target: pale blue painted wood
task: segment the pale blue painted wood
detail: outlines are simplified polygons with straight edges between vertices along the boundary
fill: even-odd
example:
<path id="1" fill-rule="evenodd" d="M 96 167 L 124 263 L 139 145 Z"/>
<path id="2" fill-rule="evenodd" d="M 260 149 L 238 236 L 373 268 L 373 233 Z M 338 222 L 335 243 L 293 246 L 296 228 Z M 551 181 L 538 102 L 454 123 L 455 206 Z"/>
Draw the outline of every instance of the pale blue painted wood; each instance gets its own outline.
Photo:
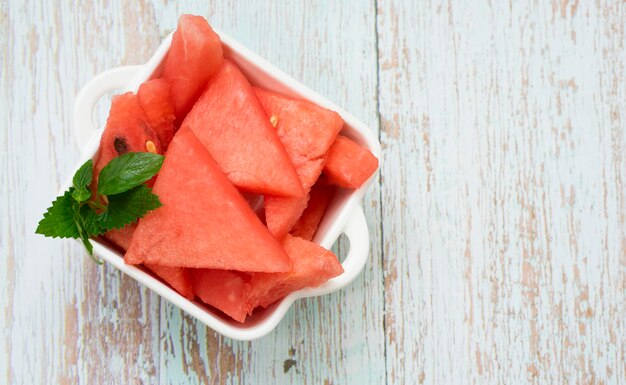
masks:
<path id="1" fill-rule="evenodd" d="M 443 6 L 437 2 L 392 1 L 379 3 L 380 108 L 382 123 L 383 167 L 382 199 L 386 298 L 387 371 L 389 383 L 473 383 L 477 384 L 624 383 L 626 330 L 622 315 L 625 309 L 625 248 L 624 193 L 626 128 L 623 117 L 626 110 L 624 27 L 626 19 L 624 2 L 451 2 Z"/>

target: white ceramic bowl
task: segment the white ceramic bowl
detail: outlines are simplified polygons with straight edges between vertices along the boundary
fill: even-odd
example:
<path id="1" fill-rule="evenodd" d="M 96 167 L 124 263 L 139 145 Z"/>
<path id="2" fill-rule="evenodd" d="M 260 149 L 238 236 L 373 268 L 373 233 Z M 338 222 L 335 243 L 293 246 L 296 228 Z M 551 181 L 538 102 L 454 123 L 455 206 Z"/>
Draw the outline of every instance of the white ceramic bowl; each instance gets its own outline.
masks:
<path id="1" fill-rule="evenodd" d="M 122 255 L 115 249 L 103 242 L 92 240 L 95 254 L 193 316 L 211 328 L 228 337 L 239 340 L 251 340 L 259 338 L 271 332 L 278 324 L 294 301 L 299 298 L 323 295 L 340 289 L 348 284 L 362 271 L 369 254 L 369 235 L 361 204 L 364 193 L 374 177 L 357 190 L 339 189 L 322 220 L 314 241 L 329 250 L 340 235 L 344 232 L 350 241 L 349 253 L 343 262 L 344 273 L 316 288 L 308 288 L 294 292 L 263 311 L 258 311 L 243 324 L 235 322 L 200 302 L 187 300 L 149 272 L 139 267 L 125 264 Z M 88 159 L 96 155 L 102 130 L 97 129 L 93 117 L 94 108 L 101 97 L 114 90 L 136 91 L 141 83 L 160 74 L 164 60 L 171 44 L 171 33 L 163 42 L 152 57 L 145 65 L 120 67 L 101 73 L 83 87 L 76 97 L 74 108 L 74 131 L 79 147 L 83 150 L 81 158 L 75 167 L 75 171 Z M 228 36 L 216 30 L 222 40 L 225 56 L 237 64 L 252 84 L 289 96 L 308 100 L 318 105 L 335 111 L 341 115 L 345 122 L 342 133 L 367 148 L 380 159 L 380 145 L 375 135 L 361 122 L 345 111 L 290 77 Z M 65 187 L 71 185 L 71 179 Z"/>

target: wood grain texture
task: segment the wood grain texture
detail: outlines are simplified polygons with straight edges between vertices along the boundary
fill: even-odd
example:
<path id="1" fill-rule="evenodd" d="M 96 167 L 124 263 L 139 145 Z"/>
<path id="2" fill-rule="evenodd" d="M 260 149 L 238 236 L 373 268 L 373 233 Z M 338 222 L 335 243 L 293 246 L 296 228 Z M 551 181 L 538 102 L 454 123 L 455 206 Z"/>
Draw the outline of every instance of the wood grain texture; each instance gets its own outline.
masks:
<path id="1" fill-rule="evenodd" d="M 360 384 L 468 383 L 519 384 L 620 384 L 626 382 L 626 152 L 625 3 L 617 1 L 491 2 L 378 1 L 326 2 L 76 1 L 0 1 L 1 50 L 0 111 L 1 292 L 0 335 L 2 384 L 84 383 L 97 384 L 245 384 L 249 383 Z M 95 267 L 77 244 L 34 236 L 35 225 L 78 157 L 70 122 L 75 93 L 95 74 L 118 65 L 144 63 L 183 12 L 199 14 L 282 69 L 351 112 L 380 133 L 383 153 L 381 178 L 363 200 L 373 249 L 366 271 L 349 287 L 333 295 L 298 302 L 272 334 L 258 341 L 243 343 L 223 338 L 109 266 Z M 348 245 L 341 240 L 336 248 L 344 255 Z M 101 104 L 100 117 L 107 111 L 106 101 Z"/>
<path id="2" fill-rule="evenodd" d="M 625 234 L 624 156 L 626 97 L 624 34 L 624 2 L 419 2 L 379 2 L 378 15 L 380 74 L 380 108 L 384 151 L 382 194 L 388 383 L 478 383 L 510 384 L 539 383 L 616 384 L 625 382 Z"/>

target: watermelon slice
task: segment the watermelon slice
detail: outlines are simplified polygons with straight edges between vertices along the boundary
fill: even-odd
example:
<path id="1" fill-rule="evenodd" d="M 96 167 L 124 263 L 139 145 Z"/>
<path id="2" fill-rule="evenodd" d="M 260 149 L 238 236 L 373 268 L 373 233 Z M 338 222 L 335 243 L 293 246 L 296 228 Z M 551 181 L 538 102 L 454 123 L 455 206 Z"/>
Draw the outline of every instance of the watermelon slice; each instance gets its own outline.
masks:
<path id="1" fill-rule="evenodd" d="M 310 190 L 310 198 L 307 207 L 304 211 L 301 216 L 293 227 L 291 234 L 298 237 L 311 241 L 315 234 L 328 205 L 330 202 L 333 196 L 335 188 L 326 184 L 318 183 Z"/>
<path id="2" fill-rule="evenodd" d="M 220 70 L 213 78 L 205 91 L 189 113 L 181 127 L 190 127 L 233 184 L 244 190 L 261 194 L 269 194 L 285 196 L 304 196 L 305 194 L 292 163 L 269 120 L 255 96 L 251 86 L 237 67 L 226 59 Z"/>
<path id="3" fill-rule="evenodd" d="M 194 299 L 194 294 L 188 270 L 180 267 L 172 267 L 146 263 L 145 265 L 158 276 L 171 286 L 178 292 L 185 297 L 190 300 Z"/>
<path id="4" fill-rule="evenodd" d="M 325 154 L 339 133 L 344 123 L 341 117 L 335 112 L 320 107 L 304 100 L 291 99 L 259 88 L 255 88 L 256 95 L 270 120 L 276 123 L 276 131 L 295 167 L 304 190 L 308 192 L 318 178 L 323 168 Z M 265 213 L 267 226 L 277 239 L 281 239 L 287 234 L 306 208 L 307 202 L 307 197 L 292 198 L 288 197 L 265 196 Z"/>
<path id="5" fill-rule="evenodd" d="M 266 307 L 294 291 L 307 287 L 316 287 L 330 279 L 343 273 L 343 268 L 334 254 L 318 245 L 300 238 L 287 235 L 283 238 L 282 246 L 293 262 L 293 270 L 283 273 L 253 273 L 250 280 L 251 290 L 247 303 L 249 310 L 260 306 Z"/>
<path id="6" fill-rule="evenodd" d="M 228 180 L 205 148 L 190 130 L 183 127 L 177 133 L 171 143 L 153 189 L 163 205 L 140 219 L 125 257 L 126 262 L 132 264 L 145 263 L 170 266 L 248 271 L 281 272 L 290 270 L 290 261 L 278 242 L 274 239 L 233 185 Z"/>
<path id="7" fill-rule="evenodd" d="M 99 172 L 114 158 L 128 152 L 144 152 L 153 146 L 152 150 L 157 153 L 162 153 L 160 142 L 141 106 L 137 96 L 129 92 L 121 95 L 113 96 L 110 111 L 104 131 L 101 137 L 98 157 L 94 165 L 92 191 L 96 191 Z M 128 247 L 134 226 L 127 226 L 128 228 L 109 231 L 103 236 L 125 250 Z"/>
<path id="8" fill-rule="evenodd" d="M 371 152 L 344 136 L 338 136 L 335 142 L 331 147 L 328 152 L 323 172 L 327 177 L 329 182 L 338 186 L 348 188 L 359 188 L 375 172 L 378 167 L 378 160 Z"/>
<path id="9" fill-rule="evenodd" d="M 112 230 L 104 234 L 104 237 L 116 245 L 116 246 L 125 251 L 129 248 L 132 237 L 137 225 L 136 223 L 132 223 L 119 229 Z"/>
<path id="10" fill-rule="evenodd" d="M 247 299 L 250 291 L 250 285 L 247 278 L 243 274 L 236 272 L 224 270 L 204 269 L 188 269 L 190 274 L 194 294 L 205 303 L 218 309 L 239 322 L 244 322 L 249 311 L 247 303 Z"/>
<path id="11" fill-rule="evenodd" d="M 169 143 L 174 136 L 175 128 L 174 124 L 175 118 L 174 107 L 171 100 L 170 83 L 164 79 L 154 79 L 143 83 L 139 88 L 137 94 L 139 102 L 146 115 L 148 121 L 158 137 L 164 153 Z"/>
<path id="12" fill-rule="evenodd" d="M 144 152 L 148 151 L 148 147 L 153 147 L 153 152 L 162 153 L 160 142 L 157 135 L 151 126 L 138 100 L 137 96 L 130 92 L 123 94 L 114 96 L 112 100 L 109 116 L 103 133 L 100 141 L 99 154 L 94 167 L 94 175 L 97 176 L 102 169 L 109 161 L 118 156 L 130 152 Z M 95 183 L 98 178 L 94 178 Z M 152 145 L 148 144 L 152 141 Z"/>
<path id="13" fill-rule="evenodd" d="M 177 30 L 173 34 L 171 46 L 164 65 L 163 77 L 171 82 L 172 98 L 176 113 L 177 123 L 182 122 L 205 87 L 210 78 L 219 70 L 223 60 L 223 55 L 220 37 L 212 29 L 203 17 L 185 14 L 179 18 Z"/>

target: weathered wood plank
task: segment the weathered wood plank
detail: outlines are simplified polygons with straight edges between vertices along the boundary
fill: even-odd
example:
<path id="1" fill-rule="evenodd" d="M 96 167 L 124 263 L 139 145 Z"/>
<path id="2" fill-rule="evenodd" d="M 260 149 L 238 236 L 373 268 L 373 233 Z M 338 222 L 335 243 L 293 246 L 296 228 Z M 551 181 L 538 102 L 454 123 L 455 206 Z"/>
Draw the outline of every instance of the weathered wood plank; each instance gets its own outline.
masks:
<path id="1" fill-rule="evenodd" d="M 624 114 L 626 110 L 624 31 L 626 20 L 623 2 L 448 2 L 379 2 L 380 107 L 384 150 L 382 191 L 388 383 L 622 383 L 626 380 L 625 363 L 626 327 L 623 316 L 626 306 L 625 275 L 626 250 L 624 178 L 626 174 Z"/>

